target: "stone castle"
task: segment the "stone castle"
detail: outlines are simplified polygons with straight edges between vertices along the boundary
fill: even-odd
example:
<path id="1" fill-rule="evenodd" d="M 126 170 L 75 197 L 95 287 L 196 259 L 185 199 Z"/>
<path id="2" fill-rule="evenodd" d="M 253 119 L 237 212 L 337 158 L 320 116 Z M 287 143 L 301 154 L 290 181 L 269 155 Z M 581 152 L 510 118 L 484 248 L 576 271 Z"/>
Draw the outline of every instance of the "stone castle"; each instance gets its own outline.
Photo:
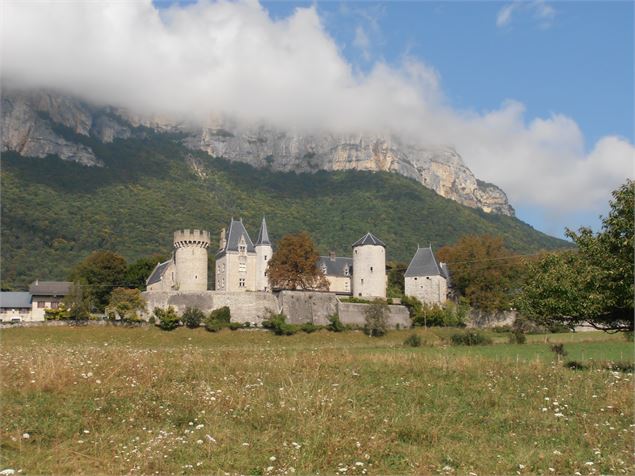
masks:
<path id="1" fill-rule="evenodd" d="M 320 257 L 317 265 L 328 282 L 328 292 L 315 292 L 285 291 L 273 293 L 267 275 L 267 268 L 274 251 L 264 216 L 255 243 L 251 238 L 241 219 L 231 219 L 229 226 L 221 231 L 215 256 L 214 289 L 208 291 L 208 250 L 211 244 L 210 232 L 202 230 L 179 230 L 174 233 L 172 257 L 168 260 L 157 264 L 147 281 L 147 290 L 144 295 L 149 313 L 156 307 L 173 306 L 182 311 L 187 307 L 196 307 L 206 312 L 226 305 L 232 309 L 232 321 L 260 323 L 267 311 L 293 313 L 301 322 L 328 323 L 328 313 L 350 314 L 348 322 L 364 323 L 360 304 L 343 303 L 338 296 L 348 296 L 365 299 L 386 298 L 387 277 L 386 272 L 386 244 L 369 231 L 352 245 L 352 257 L 338 257 L 333 253 Z M 431 248 L 418 248 L 405 274 L 405 293 L 428 303 L 441 303 L 446 300 L 448 274 L 445 265 L 437 263 Z M 392 319 L 396 325 L 407 325 L 407 311 L 401 306 L 391 306 Z"/>

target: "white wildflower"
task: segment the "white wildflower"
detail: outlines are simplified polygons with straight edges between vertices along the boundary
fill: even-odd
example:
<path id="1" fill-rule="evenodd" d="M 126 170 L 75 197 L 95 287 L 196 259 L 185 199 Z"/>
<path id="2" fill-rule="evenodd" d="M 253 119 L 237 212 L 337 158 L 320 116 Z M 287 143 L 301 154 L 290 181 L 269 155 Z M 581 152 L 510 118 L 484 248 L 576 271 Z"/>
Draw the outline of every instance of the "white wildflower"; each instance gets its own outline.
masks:
<path id="1" fill-rule="evenodd" d="M 274 456 L 272 456 L 268 459 L 273 462 L 274 461 L 276 461 L 276 457 Z"/>
<path id="2" fill-rule="evenodd" d="M 28 433 L 23 433 L 22 438 L 24 439 L 28 439 L 30 438 L 30 434 Z"/>

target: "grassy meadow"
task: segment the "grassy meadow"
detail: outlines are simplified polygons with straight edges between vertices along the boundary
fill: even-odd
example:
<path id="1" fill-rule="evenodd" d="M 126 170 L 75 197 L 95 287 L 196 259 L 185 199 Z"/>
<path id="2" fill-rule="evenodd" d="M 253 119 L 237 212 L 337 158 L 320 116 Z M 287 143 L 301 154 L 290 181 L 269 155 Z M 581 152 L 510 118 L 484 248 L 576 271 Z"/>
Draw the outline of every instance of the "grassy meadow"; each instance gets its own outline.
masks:
<path id="1" fill-rule="evenodd" d="M 506 335 L 493 334 L 495 345 L 457 348 L 446 344 L 451 329 L 417 330 L 425 345 L 405 348 L 402 341 L 415 331 L 394 331 L 382 338 L 369 338 L 359 332 L 299 334 L 282 338 L 263 331 L 224 331 L 212 334 L 202 329 L 165 332 L 152 328 L 88 327 L 20 328 L 2 330 L 0 356 L 1 386 L 0 471 L 9 468 L 28 474 L 340 474 L 479 474 L 633 474 L 633 374 L 604 369 L 605 361 L 633 361 L 633 345 L 622 337 L 596 333 L 534 335 L 523 345 L 506 344 Z M 571 370 L 555 360 L 548 343 L 564 342 L 570 360 L 599 363 L 590 370 Z"/>

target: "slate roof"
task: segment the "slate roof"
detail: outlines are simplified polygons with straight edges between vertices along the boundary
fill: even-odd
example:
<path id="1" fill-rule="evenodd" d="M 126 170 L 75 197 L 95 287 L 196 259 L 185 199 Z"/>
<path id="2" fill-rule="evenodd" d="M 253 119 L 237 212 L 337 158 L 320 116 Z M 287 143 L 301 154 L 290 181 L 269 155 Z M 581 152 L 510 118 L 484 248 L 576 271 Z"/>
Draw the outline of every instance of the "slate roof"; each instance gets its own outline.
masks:
<path id="1" fill-rule="evenodd" d="M 64 296 L 70 293 L 70 290 L 72 283 L 64 281 L 41 281 L 37 280 L 29 285 L 29 292 L 35 296 Z"/>
<path id="2" fill-rule="evenodd" d="M 326 266 L 326 276 L 333 276 L 342 277 L 351 276 L 352 278 L 353 270 L 352 272 L 353 260 L 354 259 L 346 257 L 338 257 L 332 258 L 329 256 L 319 256 L 318 267 L 321 271 Z M 348 267 L 348 276 L 345 271 Z"/>
<path id="3" fill-rule="evenodd" d="M 162 263 L 158 263 L 157 265 L 149 277 L 146 282 L 146 286 L 154 284 L 162 280 L 162 278 L 168 268 L 171 261 L 171 259 Z"/>
<path id="4" fill-rule="evenodd" d="M 369 232 L 366 234 L 352 245 L 353 248 L 357 246 L 368 245 L 376 245 L 381 246 L 385 248 L 386 247 L 385 243 Z"/>
<path id="5" fill-rule="evenodd" d="M 217 254 L 217 257 L 221 257 L 228 251 L 239 251 L 238 247 L 242 236 L 244 237 L 247 249 L 247 252 L 255 252 L 255 247 L 250 237 L 241 220 L 236 220 L 232 219 L 230 223 L 229 229 L 226 234 L 226 243 L 225 248 L 221 249 Z"/>
<path id="6" fill-rule="evenodd" d="M 14 309 L 23 308 L 31 308 L 31 293 L 27 292 L 0 292 L 0 307 L 5 308 L 16 308 Z"/>
<path id="7" fill-rule="evenodd" d="M 263 217 L 261 225 L 255 245 L 271 245 L 271 244 L 268 233 L 265 217 Z"/>
<path id="8" fill-rule="evenodd" d="M 405 273 L 405 277 L 432 276 L 441 276 L 447 279 L 447 276 L 443 270 L 438 264 L 431 247 L 426 248 L 418 248 Z"/>

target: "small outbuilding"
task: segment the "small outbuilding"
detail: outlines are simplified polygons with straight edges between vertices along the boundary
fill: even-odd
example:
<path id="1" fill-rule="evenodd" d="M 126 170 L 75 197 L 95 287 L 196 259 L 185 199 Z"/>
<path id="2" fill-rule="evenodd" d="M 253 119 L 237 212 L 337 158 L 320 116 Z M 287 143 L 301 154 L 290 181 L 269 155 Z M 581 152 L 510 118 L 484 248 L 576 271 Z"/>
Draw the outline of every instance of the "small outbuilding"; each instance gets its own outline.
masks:
<path id="1" fill-rule="evenodd" d="M 423 303 L 430 304 L 443 304 L 447 300 L 449 275 L 447 267 L 444 263 L 438 263 L 430 246 L 427 248 L 418 248 L 405 273 L 405 284 L 404 294 L 407 296 L 415 297 Z"/>

